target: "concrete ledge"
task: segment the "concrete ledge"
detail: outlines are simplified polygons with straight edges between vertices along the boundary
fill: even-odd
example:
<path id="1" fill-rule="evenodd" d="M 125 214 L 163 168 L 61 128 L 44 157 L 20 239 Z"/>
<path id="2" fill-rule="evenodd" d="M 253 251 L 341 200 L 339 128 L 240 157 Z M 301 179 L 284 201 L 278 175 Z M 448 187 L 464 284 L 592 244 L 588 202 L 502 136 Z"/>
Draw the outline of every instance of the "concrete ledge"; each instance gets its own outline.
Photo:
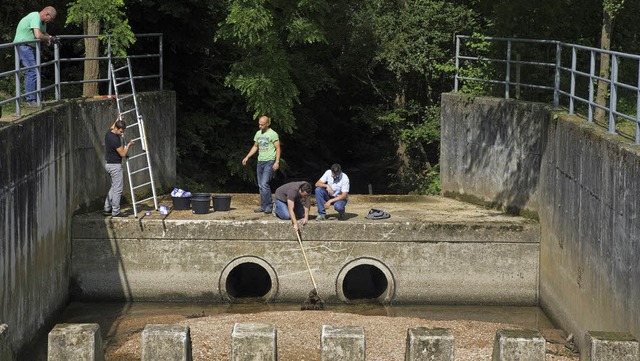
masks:
<path id="1" fill-rule="evenodd" d="M 104 353 L 99 324 L 58 324 L 48 333 L 48 361 L 104 361 Z"/>
<path id="2" fill-rule="evenodd" d="M 345 360 L 354 361 L 365 360 L 365 341 L 364 328 L 360 326 L 333 326 L 323 325 L 321 337 L 321 361 L 341 361 Z"/>
<path id="3" fill-rule="evenodd" d="M 517 360 L 538 361 L 545 361 L 546 342 L 544 338 L 538 331 L 521 329 L 513 329 L 507 330 L 497 330 L 494 343 L 492 361 L 513 361 Z"/>
<path id="4" fill-rule="evenodd" d="M 538 305 L 539 229 L 537 222 L 440 197 L 378 196 L 354 195 L 350 202 L 349 219 L 345 221 L 310 222 L 303 228 L 302 237 L 318 288 L 326 303 L 349 302 L 348 297 L 336 291 L 350 288 L 342 283 L 358 264 L 377 270 L 388 287 L 370 292 L 379 302 L 394 303 Z M 106 218 L 99 213 L 79 215 L 73 218 L 72 247 L 72 298 L 85 301 L 106 300 L 202 302 L 234 302 L 235 295 L 228 294 L 227 275 L 253 258 L 268 276 L 272 287 L 263 294 L 263 302 L 298 302 L 308 295 L 308 273 L 296 239 L 287 222 L 268 215 L 254 213 L 256 194 L 233 194 L 233 208 L 228 212 L 215 212 L 198 217 L 189 211 L 176 211 L 161 217 L 155 214 L 141 218 L 116 219 Z M 393 214 L 392 218 L 378 221 L 363 218 L 374 204 Z"/>
<path id="5" fill-rule="evenodd" d="M 257 360 L 266 361 L 277 361 L 277 331 L 274 324 L 243 323 L 236 323 L 233 329 L 232 338 L 231 361 Z"/>
<path id="6" fill-rule="evenodd" d="M 408 329 L 407 334 L 405 361 L 455 361 L 455 341 L 453 335 L 449 329 L 445 329 L 439 328 L 431 329 L 423 327 L 414 328 Z"/>
<path id="7" fill-rule="evenodd" d="M 5 361 L 13 361 L 14 359 L 13 353 L 9 342 L 8 331 L 8 326 L 5 324 L 0 324 L 0 360 Z"/>
<path id="8" fill-rule="evenodd" d="M 190 330 L 188 326 L 169 324 L 150 324 L 145 327 L 141 337 L 141 357 L 142 361 L 154 361 L 158 360 L 177 361 L 192 361 L 192 356 Z"/>
<path id="9" fill-rule="evenodd" d="M 616 332 L 588 331 L 585 336 L 587 347 L 581 354 L 581 361 L 606 361 L 610 360 L 623 361 L 640 361 L 640 347 L 638 342 L 630 333 Z"/>

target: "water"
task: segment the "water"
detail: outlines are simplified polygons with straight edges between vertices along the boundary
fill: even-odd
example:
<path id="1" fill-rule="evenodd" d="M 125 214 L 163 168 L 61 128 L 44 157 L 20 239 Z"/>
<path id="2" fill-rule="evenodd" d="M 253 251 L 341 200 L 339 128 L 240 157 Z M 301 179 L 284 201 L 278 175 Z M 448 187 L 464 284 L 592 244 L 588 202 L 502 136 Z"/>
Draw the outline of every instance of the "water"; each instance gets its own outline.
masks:
<path id="1" fill-rule="evenodd" d="M 56 318 L 55 323 L 99 323 L 104 345 L 120 340 L 134 333 L 140 333 L 146 323 L 176 323 L 187 318 L 192 318 L 222 314 L 241 314 L 276 311 L 299 311 L 301 304 L 262 304 L 258 303 L 228 304 L 148 303 L 143 302 L 127 303 L 91 303 L 73 302 Z M 531 329 L 546 329 L 556 328 L 539 307 L 499 306 L 459 306 L 437 305 L 401 305 L 387 306 L 375 304 L 337 305 L 330 304 L 325 307 L 325 311 L 357 314 L 368 316 L 413 317 L 439 321 L 456 320 L 508 323 Z M 19 356 L 18 360 L 46 361 L 47 345 L 47 335 L 43 334 Z M 122 326 L 125 321 L 137 321 L 127 322 L 130 326 Z"/>

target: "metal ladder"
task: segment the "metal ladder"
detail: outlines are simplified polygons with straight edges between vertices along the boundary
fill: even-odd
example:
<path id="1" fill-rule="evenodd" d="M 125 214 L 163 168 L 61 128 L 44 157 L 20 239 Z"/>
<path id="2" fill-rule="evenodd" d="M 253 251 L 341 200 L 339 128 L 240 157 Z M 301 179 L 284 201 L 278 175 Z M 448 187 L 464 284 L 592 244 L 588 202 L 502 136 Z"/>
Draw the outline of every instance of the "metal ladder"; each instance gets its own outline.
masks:
<path id="1" fill-rule="evenodd" d="M 158 204 L 155 185 L 153 175 L 149 150 L 143 118 L 140 113 L 134 83 L 134 79 L 130 59 L 128 56 L 126 59 L 126 65 L 119 68 L 115 68 L 112 62 L 109 63 L 110 73 L 115 92 L 115 97 L 120 118 L 127 124 L 127 129 L 128 133 L 133 133 L 131 140 L 136 142 L 134 146 L 129 152 L 126 157 L 126 166 L 134 213 L 134 217 L 138 218 L 138 205 L 153 199 L 155 210 L 158 210 Z M 152 196 L 141 200 L 136 199 L 136 191 L 151 186 Z M 129 87 L 132 93 L 126 94 L 121 92 Z M 131 122 L 125 119 L 133 119 Z M 126 139 L 122 139 L 126 143 Z"/>

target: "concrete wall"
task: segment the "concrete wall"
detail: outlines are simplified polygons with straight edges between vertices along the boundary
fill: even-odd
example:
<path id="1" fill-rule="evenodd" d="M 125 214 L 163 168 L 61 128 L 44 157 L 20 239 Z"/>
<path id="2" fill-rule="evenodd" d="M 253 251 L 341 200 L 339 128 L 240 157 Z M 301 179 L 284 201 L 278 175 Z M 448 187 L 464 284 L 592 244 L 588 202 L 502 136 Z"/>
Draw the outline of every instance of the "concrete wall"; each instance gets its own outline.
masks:
<path id="1" fill-rule="evenodd" d="M 15 351 L 32 337 L 67 302 L 71 265 L 71 216 L 75 211 L 99 208 L 109 187 L 109 180 L 103 168 L 104 135 L 117 114 L 114 100 L 88 100 L 60 104 L 12 122 L 0 124 L 0 238 L 0 323 L 6 323 L 11 329 L 9 341 Z M 171 92 L 140 94 L 140 104 L 148 124 L 148 135 L 157 152 L 152 155 L 159 186 L 167 188 L 173 185 L 175 177 L 175 95 Z"/>
<path id="2" fill-rule="evenodd" d="M 442 94 L 442 141 L 441 162 L 443 191 L 464 196 L 469 195 L 491 202 L 528 209 L 538 213 L 541 227 L 540 304 L 561 327 L 575 334 L 579 346 L 584 346 L 583 336 L 587 330 L 628 331 L 640 339 L 640 225 L 637 220 L 640 216 L 640 150 L 618 136 L 607 135 L 606 131 L 574 116 L 553 114 L 547 106 L 501 99 L 476 98 L 455 94 Z"/>
<path id="3" fill-rule="evenodd" d="M 340 303 L 345 271 L 360 263 L 374 265 L 387 274 L 388 287 L 379 300 L 386 303 L 533 305 L 538 303 L 539 224 L 516 217 L 502 221 L 475 223 L 470 217 L 459 222 L 407 221 L 398 220 L 378 221 L 351 219 L 347 222 L 312 222 L 304 228 L 304 243 L 319 291 L 326 302 Z M 270 217 L 259 220 L 194 220 L 176 219 L 173 213 L 173 217 L 137 220 L 109 219 L 88 215 L 74 217 L 73 237 L 72 278 L 74 282 L 74 299 L 103 300 L 206 302 L 226 302 L 225 275 L 244 258 L 246 262 L 253 262 L 273 271 L 271 283 L 273 292 L 265 300 L 271 302 L 298 302 L 305 299 L 310 289 L 309 276 L 297 241 L 291 234 L 289 222 Z M 427 204 L 410 204 L 413 209 Z"/>

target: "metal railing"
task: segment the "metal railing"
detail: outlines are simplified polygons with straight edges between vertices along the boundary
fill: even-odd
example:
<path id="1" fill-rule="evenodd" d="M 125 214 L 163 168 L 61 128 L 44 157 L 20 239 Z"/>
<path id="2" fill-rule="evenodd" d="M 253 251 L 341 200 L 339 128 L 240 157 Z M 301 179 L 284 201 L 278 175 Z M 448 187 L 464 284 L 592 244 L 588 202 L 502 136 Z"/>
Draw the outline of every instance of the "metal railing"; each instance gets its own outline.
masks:
<path id="1" fill-rule="evenodd" d="M 569 114 L 585 115 L 589 122 L 594 122 L 595 113 L 599 111 L 608 115 L 607 124 L 599 124 L 608 128 L 608 133 L 617 135 L 625 122 L 635 123 L 635 134 L 623 134 L 635 139 L 635 144 L 640 146 L 640 56 L 556 41 L 509 38 L 485 37 L 458 35 L 456 39 L 455 76 L 454 92 L 466 91 L 465 86 L 472 92 L 478 88 L 478 83 L 482 84 L 480 92 L 495 90 L 503 87 L 504 98 L 512 97 L 511 90 L 515 89 L 517 99 L 521 99 L 523 89 L 529 89 L 530 93 L 526 100 L 543 101 L 551 96 L 554 107 L 567 106 Z M 610 56 L 610 69 L 608 77 L 601 77 L 599 67 L 603 53 Z M 599 104 L 596 100 L 598 82 L 606 85 L 605 101 Z"/>
<path id="2" fill-rule="evenodd" d="M 105 71 L 106 78 L 101 78 L 93 80 L 82 80 L 62 79 L 61 65 L 92 60 L 106 63 L 102 69 L 108 70 L 108 65 L 113 61 L 127 58 L 122 56 L 116 56 L 112 53 L 111 44 L 111 36 L 107 36 L 107 55 L 92 58 L 80 57 L 62 57 L 60 49 L 65 42 L 89 38 L 98 38 L 98 35 L 61 35 L 57 37 L 60 41 L 53 44 L 53 59 L 42 63 L 42 40 L 36 40 L 14 43 L 0 44 L 0 51 L 13 49 L 15 64 L 14 70 L 0 72 L 0 79 L 13 76 L 15 85 L 15 96 L 0 100 L 0 106 L 14 101 L 17 116 L 21 115 L 21 98 L 27 95 L 35 94 L 38 107 L 42 105 L 43 93 L 54 90 L 54 100 L 59 102 L 62 98 L 63 86 L 91 83 L 106 83 L 108 87 L 108 96 L 112 95 L 112 88 L 111 75 L 109 71 Z M 158 67 L 157 73 L 135 76 L 134 79 L 157 79 L 159 89 L 163 90 L 163 35 L 159 33 L 151 33 L 147 34 L 134 34 L 136 40 L 143 38 L 157 38 L 157 53 L 133 54 L 127 54 L 129 58 L 134 60 L 145 59 L 157 59 Z M 29 67 L 22 67 L 17 47 L 28 43 L 35 44 L 35 55 L 36 65 Z M 31 92 L 22 92 L 21 73 L 30 69 L 35 69 L 37 74 L 36 89 Z M 48 72 L 51 67 L 54 76 L 50 84 L 43 84 L 43 72 Z"/>

